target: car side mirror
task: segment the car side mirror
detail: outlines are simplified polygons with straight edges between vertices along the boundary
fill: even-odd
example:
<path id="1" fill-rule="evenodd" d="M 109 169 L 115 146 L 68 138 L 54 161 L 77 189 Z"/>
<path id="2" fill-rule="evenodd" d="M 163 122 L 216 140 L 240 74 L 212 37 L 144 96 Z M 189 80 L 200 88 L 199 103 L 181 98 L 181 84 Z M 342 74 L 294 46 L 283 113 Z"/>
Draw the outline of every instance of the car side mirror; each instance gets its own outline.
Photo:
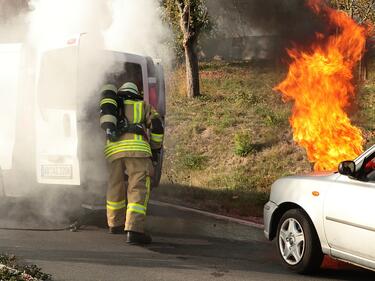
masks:
<path id="1" fill-rule="evenodd" d="M 354 161 L 344 161 L 339 164 L 338 170 L 340 174 L 344 175 L 353 176 L 356 170 L 356 166 Z"/>

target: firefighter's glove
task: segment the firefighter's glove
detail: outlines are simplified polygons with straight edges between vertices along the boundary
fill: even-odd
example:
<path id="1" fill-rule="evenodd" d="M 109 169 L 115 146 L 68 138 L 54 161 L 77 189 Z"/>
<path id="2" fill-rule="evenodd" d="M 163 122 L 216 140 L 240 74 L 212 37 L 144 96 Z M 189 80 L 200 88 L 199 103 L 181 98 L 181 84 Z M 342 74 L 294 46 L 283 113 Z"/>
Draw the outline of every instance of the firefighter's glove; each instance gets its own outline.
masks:
<path id="1" fill-rule="evenodd" d="M 107 139 L 111 141 L 112 142 L 116 142 L 118 139 L 116 132 L 116 131 L 109 129 L 106 130 L 106 135 Z"/>
<path id="2" fill-rule="evenodd" d="M 145 134 L 145 130 L 143 126 L 140 124 L 135 124 L 134 129 L 135 133 L 139 135 L 143 135 Z"/>
<path id="3" fill-rule="evenodd" d="M 128 122 L 127 124 L 126 120 L 122 119 L 123 120 L 120 120 L 117 126 L 116 135 L 119 136 L 123 135 L 127 130 Z"/>

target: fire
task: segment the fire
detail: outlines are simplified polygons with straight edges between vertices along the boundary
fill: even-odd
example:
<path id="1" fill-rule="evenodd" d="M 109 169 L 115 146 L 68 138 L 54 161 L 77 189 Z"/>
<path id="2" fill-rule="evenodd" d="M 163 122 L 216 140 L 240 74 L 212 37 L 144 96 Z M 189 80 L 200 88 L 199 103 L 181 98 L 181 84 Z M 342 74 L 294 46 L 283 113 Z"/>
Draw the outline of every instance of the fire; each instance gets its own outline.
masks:
<path id="1" fill-rule="evenodd" d="M 358 25 L 346 14 L 332 9 L 319 0 L 313 0 L 309 2 L 311 8 L 317 13 L 322 13 L 328 16 L 331 24 L 336 28 L 336 33 L 330 35 L 316 34 L 315 43 L 310 46 L 308 51 L 295 48 L 287 50 L 292 61 L 289 67 L 288 77 L 274 89 L 282 93 L 284 101 L 294 100 L 293 112 L 290 121 L 293 131 L 294 141 L 306 149 L 309 161 L 313 163 L 315 171 L 327 171 L 336 170 L 338 165 L 341 161 L 355 159 L 363 150 L 363 139 L 361 130 L 352 124 L 345 110 L 350 104 L 350 100 L 355 96 L 355 89 L 353 83 L 353 71 L 356 64 L 361 58 L 365 49 L 366 35 L 366 28 Z"/>

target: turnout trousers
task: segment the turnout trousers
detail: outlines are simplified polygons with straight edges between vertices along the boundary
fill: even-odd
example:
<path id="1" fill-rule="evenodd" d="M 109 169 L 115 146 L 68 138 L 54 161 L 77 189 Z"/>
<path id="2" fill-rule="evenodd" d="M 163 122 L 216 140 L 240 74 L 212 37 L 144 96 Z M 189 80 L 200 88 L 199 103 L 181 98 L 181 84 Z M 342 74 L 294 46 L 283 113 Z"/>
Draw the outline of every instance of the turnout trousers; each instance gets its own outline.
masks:
<path id="1" fill-rule="evenodd" d="M 110 168 L 109 182 L 107 192 L 107 221 L 109 227 L 116 227 L 125 225 L 125 231 L 132 231 L 144 233 L 145 220 L 150 193 L 150 188 L 151 182 L 150 175 L 150 171 L 152 163 L 150 158 L 125 157 L 115 160 L 109 164 Z M 126 171 L 128 176 L 126 176 L 125 171 Z"/>

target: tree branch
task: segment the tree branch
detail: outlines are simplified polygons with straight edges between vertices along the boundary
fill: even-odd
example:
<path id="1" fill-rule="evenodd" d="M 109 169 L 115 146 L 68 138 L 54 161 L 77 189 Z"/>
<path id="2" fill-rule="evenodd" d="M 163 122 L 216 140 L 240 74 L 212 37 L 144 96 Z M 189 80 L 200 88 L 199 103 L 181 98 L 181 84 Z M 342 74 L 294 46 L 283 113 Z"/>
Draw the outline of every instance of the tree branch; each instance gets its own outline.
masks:
<path id="1" fill-rule="evenodd" d="M 185 0 L 175 0 L 177 4 L 177 6 L 179 10 L 180 14 L 182 14 L 184 9 L 185 4 L 184 1 Z"/>
<path id="2" fill-rule="evenodd" d="M 339 9 L 340 9 L 340 7 L 339 0 L 334 1 L 336 2 L 336 8 Z"/>
<path id="3" fill-rule="evenodd" d="M 200 22 L 198 23 L 197 24 L 195 30 L 196 33 L 199 33 L 204 26 L 206 21 L 208 20 L 208 12 L 209 11 L 205 10 L 202 16 L 202 18 Z"/>
<path id="4" fill-rule="evenodd" d="M 348 3 L 350 3 L 349 6 L 350 17 L 353 18 L 354 18 L 354 0 L 352 0 Z"/>
<path id="5" fill-rule="evenodd" d="M 190 13 L 191 5 L 190 1 L 186 4 L 184 0 L 176 0 L 180 13 L 180 25 L 184 38 L 184 45 L 186 45 L 193 35 L 194 33 L 190 28 Z"/>
<path id="6" fill-rule="evenodd" d="M 369 4 L 367 9 L 360 22 L 361 23 L 365 22 L 370 14 L 370 13 L 373 9 L 373 6 L 375 6 L 375 0 L 372 0 Z"/>

